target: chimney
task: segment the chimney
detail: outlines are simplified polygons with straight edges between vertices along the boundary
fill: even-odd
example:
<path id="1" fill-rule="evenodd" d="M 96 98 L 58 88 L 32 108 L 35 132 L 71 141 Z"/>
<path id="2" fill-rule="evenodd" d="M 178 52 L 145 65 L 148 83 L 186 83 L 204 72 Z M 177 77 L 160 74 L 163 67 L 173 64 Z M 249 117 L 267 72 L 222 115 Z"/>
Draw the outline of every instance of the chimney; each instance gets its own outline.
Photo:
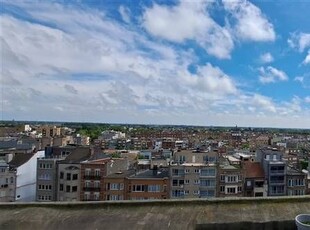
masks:
<path id="1" fill-rule="evenodd" d="M 156 176 L 158 171 L 158 167 L 159 166 L 155 165 L 153 167 L 153 175 Z"/>

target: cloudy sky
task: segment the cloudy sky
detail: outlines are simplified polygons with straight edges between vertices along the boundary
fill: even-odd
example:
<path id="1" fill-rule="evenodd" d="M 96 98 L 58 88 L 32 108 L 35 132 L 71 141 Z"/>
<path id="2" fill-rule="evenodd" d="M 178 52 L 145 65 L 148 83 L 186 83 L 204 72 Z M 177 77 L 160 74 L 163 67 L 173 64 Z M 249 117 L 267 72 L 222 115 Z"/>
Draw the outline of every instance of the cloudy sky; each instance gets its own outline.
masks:
<path id="1" fill-rule="evenodd" d="M 175 124 L 268 127 L 293 127 L 310 128 L 310 20 L 309 16 L 310 2 L 304 1 L 220 1 L 200 0 L 188 1 L 141 0 L 37 1 L 1 0 L 0 14 L 1 58 L 1 119 L 100 122 L 162 124 Z"/>

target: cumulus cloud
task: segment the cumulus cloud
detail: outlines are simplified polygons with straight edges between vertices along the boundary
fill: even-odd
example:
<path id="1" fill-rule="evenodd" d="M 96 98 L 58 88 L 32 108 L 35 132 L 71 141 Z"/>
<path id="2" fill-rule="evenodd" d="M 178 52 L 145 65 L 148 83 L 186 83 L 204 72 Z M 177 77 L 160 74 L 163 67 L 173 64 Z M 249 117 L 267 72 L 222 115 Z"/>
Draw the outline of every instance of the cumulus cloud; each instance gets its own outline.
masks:
<path id="1" fill-rule="evenodd" d="M 303 62 L 303 64 L 306 64 L 304 65 L 310 64 L 310 50 L 309 50 L 307 55 Z"/>
<path id="2" fill-rule="evenodd" d="M 274 61 L 272 60 L 274 60 L 272 55 L 270 55 L 272 54 L 268 52 L 263 54 L 262 54 L 259 59 L 261 59 L 259 60 L 263 63 L 269 63 Z"/>
<path id="3" fill-rule="evenodd" d="M 296 49 L 300 51 L 298 52 L 303 52 L 306 48 L 310 47 L 310 33 L 308 33 L 294 32 L 294 34 L 293 32 L 288 40 L 288 44 L 291 45 L 289 46 Z"/>
<path id="4" fill-rule="evenodd" d="M 151 7 L 146 9 L 143 15 L 142 24 L 149 33 L 160 38 L 179 43 L 189 40 L 194 40 L 206 50 L 210 54 L 219 58 L 230 58 L 230 53 L 234 46 L 233 41 L 230 34 L 226 28 L 219 25 L 210 17 L 207 10 L 208 2 L 206 1 L 198 1 L 194 2 L 180 1 L 182 2 L 175 6 L 168 6 L 155 4 Z"/>
<path id="5" fill-rule="evenodd" d="M 238 38 L 243 40 L 256 41 L 275 41 L 276 36 L 273 25 L 268 20 L 259 8 L 250 2 L 248 1 L 238 0 L 234 1 L 228 0 L 223 0 L 224 7 L 227 11 L 231 13 L 232 16 L 236 21 L 235 25 L 233 25 L 234 35 Z"/>
<path id="6" fill-rule="evenodd" d="M 272 83 L 280 81 L 287 81 L 288 79 L 288 78 L 287 74 L 283 71 L 275 68 L 271 66 L 267 66 L 269 67 L 260 67 L 259 70 L 260 74 L 259 78 L 260 82 L 265 84 L 270 83 Z"/>

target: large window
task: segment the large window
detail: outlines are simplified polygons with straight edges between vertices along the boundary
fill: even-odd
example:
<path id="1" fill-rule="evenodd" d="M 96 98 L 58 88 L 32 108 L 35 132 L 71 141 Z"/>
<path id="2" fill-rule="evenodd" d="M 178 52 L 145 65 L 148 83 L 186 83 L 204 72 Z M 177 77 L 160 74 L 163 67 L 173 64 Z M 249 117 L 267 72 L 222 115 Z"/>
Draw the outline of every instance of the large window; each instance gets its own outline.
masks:
<path id="1" fill-rule="evenodd" d="M 206 169 L 202 169 L 201 172 L 201 176 L 215 176 L 216 174 L 216 172 L 214 168 L 210 168 Z"/>
<path id="2" fill-rule="evenodd" d="M 158 185 L 148 185 L 148 192 L 160 192 L 160 187 L 162 186 Z"/>
<path id="3" fill-rule="evenodd" d="M 142 192 L 147 191 L 147 186 L 143 185 L 133 185 L 132 188 L 133 188 L 132 191 L 135 192 Z"/>
<path id="4" fill-rule="evenodd" d="M 214 187 L 215 185 L 215 180 L 214 179 L 204 180 L 201 179 L 200 181 L 200 185 L 203 186 L 210 187 Z"/>

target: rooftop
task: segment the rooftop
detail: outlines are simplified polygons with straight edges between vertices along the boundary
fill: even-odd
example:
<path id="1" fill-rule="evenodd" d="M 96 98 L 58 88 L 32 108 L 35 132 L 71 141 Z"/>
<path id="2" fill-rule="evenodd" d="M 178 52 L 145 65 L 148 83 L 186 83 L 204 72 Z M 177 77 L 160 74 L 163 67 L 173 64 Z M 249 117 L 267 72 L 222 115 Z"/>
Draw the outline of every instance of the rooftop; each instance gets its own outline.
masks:
<path id="1" fill-rule="evenodd" d="M 264 171 L 260 163 L 261 162 L 253 162 L 245 161 L 243 165 L 245 173 L 245 177 L 248 178 L 264 178 Z"/>

